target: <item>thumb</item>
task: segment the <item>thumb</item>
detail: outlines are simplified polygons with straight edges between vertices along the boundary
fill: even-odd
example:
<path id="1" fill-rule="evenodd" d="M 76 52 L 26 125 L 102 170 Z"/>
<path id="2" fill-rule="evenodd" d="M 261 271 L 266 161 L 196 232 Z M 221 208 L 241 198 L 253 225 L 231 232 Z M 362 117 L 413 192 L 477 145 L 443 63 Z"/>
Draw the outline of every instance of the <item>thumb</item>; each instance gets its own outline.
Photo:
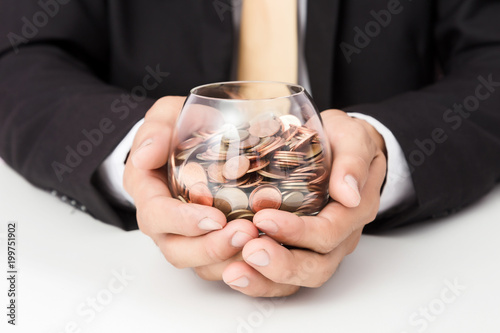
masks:
<path id="1" fill-rule="evenodd" d="M 131 152 L 131 161 L 135 168 L 146 170 L 152 170 L 157 169 L 163 166 L 167 163 L 170 148 L 169 146 L 170 140 L 169 136 L 170 132 L 168 129 L 164 129 L 164 130 L 148 138 L 143 139 L 143 140 L 136 149 Z"/>

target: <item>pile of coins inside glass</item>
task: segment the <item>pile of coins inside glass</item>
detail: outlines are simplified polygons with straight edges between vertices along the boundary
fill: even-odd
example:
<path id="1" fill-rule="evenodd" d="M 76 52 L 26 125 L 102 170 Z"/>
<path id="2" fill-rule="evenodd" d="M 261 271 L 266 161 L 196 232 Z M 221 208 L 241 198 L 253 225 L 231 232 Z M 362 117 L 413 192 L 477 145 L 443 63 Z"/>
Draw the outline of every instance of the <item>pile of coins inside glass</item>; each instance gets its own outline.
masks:
<path id="1" fill-rule="evenodd" d="M 182 201 L 217 207 L 226 215 L 228 221 L 241 218 L 251 220 L 256 212 L 268 208 L 284 210 L 300 215 L 312 215 L 318 213 L 328 200 L 328 187 L 329 173 L 325 163 L 325 158 L 317 131 L 304 126 L 298 118 L 292 115 L 277 117 L 270 115 L 261 116 L 239 126 L 227 125 L 218 130 L 210 131 L 197 131 L 176 147 L 172 158 L 174 167 L 169 170 L 172 194 Z"/>

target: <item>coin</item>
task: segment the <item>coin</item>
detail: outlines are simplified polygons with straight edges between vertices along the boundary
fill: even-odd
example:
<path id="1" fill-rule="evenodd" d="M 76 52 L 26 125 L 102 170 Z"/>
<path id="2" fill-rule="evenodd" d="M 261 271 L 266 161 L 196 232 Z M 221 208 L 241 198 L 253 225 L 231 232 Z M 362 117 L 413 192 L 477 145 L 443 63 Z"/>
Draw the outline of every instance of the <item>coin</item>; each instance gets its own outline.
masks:
<path id="1" fill-rule="evenodd" d="M 292 115 L 282 115 L 284 116 L 280 116 L 279 118 L 282 123 L 284 127 L 284 131 L 288 130 L 290 127 L 290 125 L 293 125 L 299 127 L 303 124 L 301 122 L 296 116 Z"/>
<path id="2" fill-rule="evenodd" d="M 227 131 L 223 133 L 223 135 L 221 139 L 221 142 L 228 144 L 228 143 L 239 142 L 246 140 L 249 136 L 249 132 L 245 130 L 230 130 L 232 131 Z"/>
<path id="3" fill-rule="evenodd" d="M 281 123 L 274 118 L 263 118 L 265 119 L 260 119 L 251 124 L 249 130 L 250 134 L 261 138 L 275 135 L 281 128 Z"/>
<path id="4" fill-rule="evenodd" d="M 248 158 L 243 155 L 233 157 L 226 162 L 222 170 L 222 175 L 227 179 L 233 180 L 241 177 L 246 174 L 250 166 L 250 162 Z"/>
<path id="5" fill-rule="evenodd" d="M 210 164 L 208 168 L 207 167 L 207 171 L 210 181 L 221 183 L 225 183 L 227 182 L 223 175 L 222 176 L 222 171 L 224 164 L 224 163 L 215 162 L 215 163 Z"/>
<path id="6" fill-rule="evenodd" d="M 250 211 L 245 209 L 240 209 L 242 210 L 237 210 L 233 211 L 227 215 L 228 222 L 236 219 L 247 219 L 251 221 L 254 215 L 255 214 Z"/>
<path id="7" fill-rule="evenodd" d="M 226 215 L 226 216 L 231 213 L 232 210 L 231 203 L 224 198 L 219 198 L 215 197 L 214 200 L 214 207 L 218 209 Z"/>
<path id="8" fill-rule="evenodd" d="M 204 139 L 200 137 L 193 137 L 186 140 L 178 145 L 177 148 L 178 149 L 183 151 L 188 150 L 197 146 L 204 141 Z"/>
<path id="9" fill-rule="evenodd" d="M 200 182 L 206 184 L 208 183 L 207 178 L 206 172 L 202 165 L 198 163 L 194 162 L 190 162 L 185 164 L 183 168 L 181 169 L 179 178 L 186 188 L 189 189 L 193 185 Z"/>
<path id="10" fill-rule="evenodd" d="M 253 147 L 259 143 L 260 142 L 260 138 L 256 136 L 250 135 L 249 134 L 248 138 L 243 141 L 240 141 L 240 149 L 247 149 Z"/>
<path id="11" fill-rule="evenodd" d="M 191 186 L 189 190 L 189 198 L 192 203 L 200 204 L 203 205 L 208 206 L 212 206 L 213 204 L 213 197 L 210 190 L 206 184 L 200 182 Z"/>
<path id="12" fill-rule="evenodd" d="M 248 205 L 248 198 L 246 194 L 241 190 L 236 188 L 232 188 L 222 187 L 215 195 L 215 207 L 219 209 L 224 212 L 227 211 L 228 206 L 231 209 L 228 211 L 233 211 L 241 209 L 247 209 Z"/>
<path id="13" fill-rule="evenodd" d="M 318 132 L 301 124 L 299 117 L 291 115 L 277 117 L 272 114 L 267 114 L 240 125 L 227 124 L 218 129 L 198 130 L 185 140 L 178 144 L 171 160 L 175 170 L 168 175 L 172 194 L 188 202 L 213 206 L 222 211 L 229 221 L 242 218 L 252 220 L 254 213 L 266 208 L 279 209 L 292 212 L 299 216 L 316 214 L 328 200 L 328 185 L 329 173 Z"/>
<path id="14" fill-rule="evenodd" d="M 311 144 L 310 148 L 308 149 L 306 154 L 305 159 L 310 159 L 315 157 L 319 155 L 323 151 L 320 144 Z"/>
<path id="15" fill-rule="evenodd" d="M 268 160 L 262 159 L 264 160 L 257 160 L 250 163 L 249 170 L 247 170 L 247 173 L 252 173 L 256 171 L 260 170 L 264 168 L 270 164 L 270 161 Z"/>
<path id="16" fill-rule="evenodd" d="M 251 210 L 255 213 L 263 209 L 269 208 L 274 209 L 279 209 L 281 205 L 282 201 L 282 197 L 281 193 L 277 187 L 270 185 L 263 185 L 258 187 L 251 193 L 249 201 Z"/>
<path id="17" fill-rule="evenodd" d="M 296 191 L 285 194 L 283 197 L 283 201 L 280 209 L 292 212 L 296 211 L 302 204 L 304 199 L 304 196 L 302 192 L 301 192 Z"/>

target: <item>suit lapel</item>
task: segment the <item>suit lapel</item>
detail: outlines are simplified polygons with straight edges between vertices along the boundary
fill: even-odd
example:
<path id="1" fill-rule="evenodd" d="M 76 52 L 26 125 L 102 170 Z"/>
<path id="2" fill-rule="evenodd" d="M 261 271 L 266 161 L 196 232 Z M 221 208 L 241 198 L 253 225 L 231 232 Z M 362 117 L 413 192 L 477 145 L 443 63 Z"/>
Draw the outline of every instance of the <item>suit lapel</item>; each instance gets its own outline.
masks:
<path id="1" fill-rule="evenodd" d="M 334 58 L 335 54 L 340 0 L 308 0 L 307 11 L 307 19 L 306 36 L 305 53 L 312 93 L 316 104 L 321 111 L 332 107 L 333 83 Z"/>

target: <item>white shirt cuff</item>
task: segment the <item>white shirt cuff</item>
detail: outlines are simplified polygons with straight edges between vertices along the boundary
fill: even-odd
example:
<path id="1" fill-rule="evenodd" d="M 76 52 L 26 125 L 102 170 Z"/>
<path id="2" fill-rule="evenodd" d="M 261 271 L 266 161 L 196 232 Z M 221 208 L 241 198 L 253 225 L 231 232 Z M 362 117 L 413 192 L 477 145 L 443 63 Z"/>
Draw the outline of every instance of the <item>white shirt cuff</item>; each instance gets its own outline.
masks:
<path id="1" fill-rule="evenodd" d="M 389 210 L 402 204 L 408 203 L 414 199 L 416 195 L 408 164 L 405 158 L 402 148 L 393 134 L 387 127 L 374 118 L 363 114 L 353 112 L 348 114 L 349 116 L 364 120 L 374 127 L 384 138 L 387 151 L 387 172 L 385 185 L 382 191 L 378 214 L 380 215 Z"/>
<path id="2" fill-rule="evenodd" d="M 131 196 L 127 193 L 123 187 L 123 178 L 125 166 L 125 162 L 127 155 L 131 149 L 134 138 L 139 128 L 145 120 L 143 119 L 134 125 L 134 126 L 125 137 L 118 145 L 112 153 L 106 158 L 97 171 L 100 179 L 104 188 L 112 198 L 116 200 L 120 204 L 130 207 L 135 207 L 134 202 Z"/>

